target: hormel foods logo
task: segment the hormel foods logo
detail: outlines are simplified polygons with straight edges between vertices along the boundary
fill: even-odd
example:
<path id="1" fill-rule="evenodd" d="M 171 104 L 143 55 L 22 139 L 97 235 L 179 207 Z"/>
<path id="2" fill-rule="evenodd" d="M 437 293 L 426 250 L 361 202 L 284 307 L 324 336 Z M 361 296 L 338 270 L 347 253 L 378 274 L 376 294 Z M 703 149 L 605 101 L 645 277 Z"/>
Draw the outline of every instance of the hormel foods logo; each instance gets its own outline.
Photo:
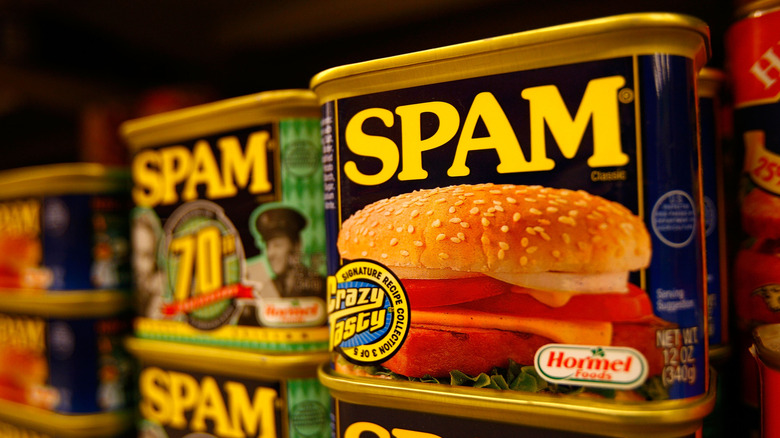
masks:
<path id="1" fill-rule="evenodd" d="M 326 318 L 326 314 L 324 301 L 320 298 L 314 297 L 302 297 L 291 300 L 282 298 L 278 299 L 266 299 L 259 314 L 260 319 L 262 324 L 267 326 L 276 327 L 323 324 Z"/>
<path id="2" fill-rule="evenodd" d="M 558 344 L 548 344 L 538 350 L 535 356 L 535 365 L 541 377 L 550 383 L 621 389 L 633 389 L 644 383 L 648 373 L 648 363 L 641 353 L 634 349 L 626 347 L 610 347 Z"/>

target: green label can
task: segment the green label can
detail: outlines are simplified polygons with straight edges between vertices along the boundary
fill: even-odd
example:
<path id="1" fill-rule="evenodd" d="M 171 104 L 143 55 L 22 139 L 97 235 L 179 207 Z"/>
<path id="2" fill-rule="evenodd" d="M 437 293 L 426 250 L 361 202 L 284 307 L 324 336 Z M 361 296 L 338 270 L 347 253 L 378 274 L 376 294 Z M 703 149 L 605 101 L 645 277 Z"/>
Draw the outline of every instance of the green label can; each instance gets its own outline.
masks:
<path id="1" fill-rule="evenodd" d="M 133 210 L 132 215 L 133 271 L 139 316 L 135 332 L 142 337 L 283 352 L 325 349 L 326 345 L 324 293 L 325 285 L 323 202 L 319 138 L 319 110 L 312 92 L 304 90 L 283 90 L 242 97 L 126 122 L 122 130 L 132 149 Z"/>

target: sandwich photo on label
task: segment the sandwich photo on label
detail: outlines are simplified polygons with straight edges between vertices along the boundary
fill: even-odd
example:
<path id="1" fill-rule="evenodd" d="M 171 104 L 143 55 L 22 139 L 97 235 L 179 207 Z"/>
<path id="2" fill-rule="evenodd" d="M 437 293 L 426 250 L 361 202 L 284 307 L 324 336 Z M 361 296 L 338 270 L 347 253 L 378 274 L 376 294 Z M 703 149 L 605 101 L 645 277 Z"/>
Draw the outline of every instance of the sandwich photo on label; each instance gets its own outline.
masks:
<path id="1" fill-rule="evenodd" d="M 514 364 L 532 365 L 537 349 L 551 343 L 596 346 L 620 346 L 634 348 L 648 360 L 649 378 L 660 375 L 663 365 L 662 351 L 656 348 L 656 331 L 673 325 L 655 316 L 650 300 L 644 290 L 629 282 L 629 273 L 649 267 L 652 243 L 644 222 L 623 205 L 582 191 L 534 186 L 481 184 L 452 186 L 416 191 L 381 200 L 368 205 L 344 221 L 338 239 L 338 248 L 343 261 L 363 259 L 374 260 L 389 268 L 400 279 L 407 294 L 411 311 L 409 332 L 399 351 L 380 366 L 395 374 L 415 378 L 447 378 L 454 371 L 474 376 Z M 337 371 L 366 375 L 366 371 L 342 360 L 336 364 Z"/>

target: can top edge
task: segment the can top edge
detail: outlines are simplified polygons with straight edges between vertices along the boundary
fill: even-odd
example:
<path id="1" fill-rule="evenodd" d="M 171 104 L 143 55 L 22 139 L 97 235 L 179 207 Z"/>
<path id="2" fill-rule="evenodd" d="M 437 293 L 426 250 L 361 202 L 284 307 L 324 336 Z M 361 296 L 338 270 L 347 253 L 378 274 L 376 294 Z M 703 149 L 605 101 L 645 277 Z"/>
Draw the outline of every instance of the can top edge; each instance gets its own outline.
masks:
<path id="1" fill-rule="evenodd" d="M 699 72 L 698 81 L 699 93 L 700 97 L 709 97 L 711 98 L 717 96 L 726 86 L 728 78 L 725 72 L 721 70 L 709 67 L 705 67 Z"/>
<path id="2" fill-rule="evenodd" d="M 710 80 L 725 81 L 727 78 L 727 74 L 722 70 L 716 68 L 710 67 L 705 67 L 700 70 L 699 75 L 699 79 L 706 80 Z"/>
<path id="3" fill-rule="evenodd" d="M 84 291 L 56 291 L 0 290 L 0 312 L 9 312 L 47 317 L 54 317 L 78 319 L 93 317 L 99 317 L 112 316 L 128 310 L 130 306 L 130 294 L 124 291 L 112 290 Z"/>
<path id="4" fill-rule="evenodd" d="M 320 352 L 289 354 L 268 354 L 249 350 L 180 343 L 137 338 L 126 338 L 125 345 L 128 351 L 143 362 L 154 364 L 165 364 L 187 370 L 251 378 L 279 378 L 306 377 L 315 378 L 317 368 L 328 360 L 329 356 L 327 352 Z"/>
<path id="5" fill-rule="evenodd" d="M 559 25 L 473 41 L 373 60 L 360 62 L 331 68 L 317 74 L 310 80 L 310 88 L 316 92 L 317 88 L 325 83 L 383 69 L 401 68 L 462 57 L 485 51 L 497 52 L 503 50 L 577 38 L 591 35 L 611 33 L 629 29 L 649 29 L 674 28 L 691 31 L 700 35 L 704 40 L 708 58 L 711 52 L 710 32 L 707 24 L 698 18 L 683 14 L 663 12 L 644 12 L 618 15 Z"/>
<path id="6" fill-rule="evenodd" d="M 0 172 L 0 199 L 6 199 L 17 196 L 63 193 L 98 193 L 126 191 L 130 182 L 128 169 L 121 167 L 113 167 L 97 163 L 85 162 L 75 162 L 73 163 L 61 163 L 10 169 Z"/>
<path id="7" fill-rule="evenodd" d="M 267 112 L 270 116 L 275 111 L 281 109 L 294 110 L 298 108 L 311 108 L 318 109 L 316 96 L 311 90 L 303 89 L 278 90 L 266 91 L 244 96 L 235 97 L 139 118 L 125 121 L 120 126 L 119 130 L 121 135 L 132 144 L 134 139 L 139 136 L 163 129 L 168 129 L 172 126 L 198 123 L 215 115 L 233 114 L 256 110 Z"/>
<path id="8" fill-rule="evenodd" d="M 72 415 L 49 411 L 31 406 L 0 399 L 0 419 L 8 422 L 18 427 L 27 427 L 42 432 L 64 437 L 98 437 L 117 436 L 129 430 L 133 423 L 134 416 L 129 411 L 118 411 L 79 415 Z"/>
<path id="9" fill-rule="evenodd" d="M 753 332 L 753 338 L 757 352 L 761 360 L 772 367 L 780 370 L 780 324 L 765 324 L 755 328 Z"/>
<path id="10" fill-rule="evenodd" d="M 349 376 L 345 377 L 323 366 L 319 370 L 320 382 L 330 390 L 334 398 L 349 402 L 362 404 L 369 403 L 389 408 L 397 408 L 404 405 L 403 400 L 413 402 L 417 411 L 495 420 L 533 426 L 538 422 L 541 427 L 565 430 L 581 430 L 584 425 L 592 425 L 606 436 L 625 436 L 627 428 L 642 428 L 643 436 L 669 436 L 670 431 L 677 433 L 682 429 L 696 430 L 700 423 L 715 407 L 715 391 L 711 390 L 700 397 L 656 402 L 612 402 L 586 398 L 572 398 L 562 399 L 558 396 L 509 392 L 497 397 L 494 391 L 478 388 L 440 387 L 426 383 L 405 382 L 401 385 L 387 380 Z M 715 371 L 710 374 L 710 388 L 714 388 Z"/>
<path id="11" fill-rule="evenodd" d="M 737 19 L 745 18 L 754 15 L 760 15 L 774 9 L 780 8 L 780 0 L 756 0 L 752 1 L 748 0 L 740 3 L 734 10 L 734 17 Z"/>

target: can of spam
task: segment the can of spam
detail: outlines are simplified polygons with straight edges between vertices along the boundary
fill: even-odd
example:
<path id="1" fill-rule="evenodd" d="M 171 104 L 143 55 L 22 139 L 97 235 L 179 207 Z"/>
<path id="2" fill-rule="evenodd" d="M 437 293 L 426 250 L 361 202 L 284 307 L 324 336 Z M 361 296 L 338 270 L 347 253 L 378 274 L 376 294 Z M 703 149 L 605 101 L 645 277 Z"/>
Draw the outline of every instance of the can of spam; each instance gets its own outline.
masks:
<path id="1" fill-rule="evenodd" d="M 131 221 L 133 271 L 139 316 L 134 327 L 139 337 L 280 352 L 327 350 L 327 336 L 325 302 L 325 249 L 319 113 L 316 97 L 310 90 L 280 90 L 239 97 L 125 122 L 120 129 L 131 150 L 132 198 L 134 204 Z"/>
<path id="2" fill-rule="evenodd" d="M 710 390 L 706 396 L 687 401 L 676 401 L 654 405 L 618 404 L 596 399 L 579 399 L 564 403 L 543 395 L 505 392 L 497 396 L 479 389 L 458 387 L 441 389 L 419 382 L 402 382 L 336 374 L 333 370 L 323 367 L 320 371 L 320 380 L 329 390 L 333 399 L 334 426 L 334 438 L 383 437 L 468 438 L 538 437 L 559 438 L 632 437 L 639 436 L 646 437 L 687 438 L 700 437 L 702 420 L 714 406 L 716 393 Z M 716 372 L 711 372 L 709 377 L 714 379 Z"/>
<path id="3" fill-rule="evenodd" d="M 734 103 L 734 139 L 736 148 L 741 151 L 743 160 L 739 192 L 740 229 L 742 233 L 733 264 L 735 343 L 743 381 L 741 398 L 745 403 L 754 407 L 758 406 L 758 383 L 755 362 L 747 351 L 753 342 L 752 330 L 761 324 L 780 323 L 780 199 L 780 130 L 775 122 L 780 111 L 777 95 L 780 91 L 779 68 L 777 43 L 780 39 L 780 1 L 747 2 L 738 12 L 740 19 L 731 25 L 726 34 L 726 45 Z"/>
<path id="4" fill-rule="evenodd" d="M 6 294 L 0 302 L 0 402 L 19 410 L 30 409 L 60 414 L 90 414 L 113 412 L 126 408 L 132 401 L 132 377 L 135 370 L 132 359 L 125 350 L 122 341 L 132 329 L 128 313 L 129 299 L 126 293 L 115 291 L 84 291 L 43 295 L 21 294 Z M 0 415 L 0 421 L 7 410 L 2 409 Z"/>
<path id="5" fill-rule="evenodd" d="M 761 424 L 761 436 L 767 438 L 780 437 L 780 419 L 776 414 L 780 408 L 780 324 L 764 324 L 756 327 L 753 332 L 754 343 L 750 348 L 750 352 L 757 362 L 760 385 L 760 395 L 759 400 Z"/>
<path id="6" fill-rule="evenodd" d="M 705 226 L 708 308 L 707 315 L 710 350 L 728 345 L 728 316 L 729 312 L 728 301 L 728 279 L 727 244 L 726 203 L 724 165 L 726 160 L 723 142 L 725 120 L 724 100 L 727 77 L 723 71 L 708 67 L 701 70 L 698 82 L 700 125 L 700 137 L 702 161 L 702 184 L 704 196 L 704 210 Z"/>
<path id="7" fill-rule="evenodd" d="M 330 438 L 330 397 L 327 389 L 317 379 L 317 369 L 329 360 L 326 352 L 277 355 L 269 355 L 254 351 L 223 348 L 135 338 L 126 341 L 129 351 L 136 356 L 140 364 L 139 383 L 140 398 L 138 431 L 140 436 L 154 438 L 199 437 Z"/>
<path id="8" fill-rule="evenodd" d="M 708 57 L 709 30 L 700 20 L 678 14 L 630 14 L 559 26 L 329 69 L 313 77 L 311 85 L 321 101 L 328 255 L 328 305 L 333 368 L 340 373 L 549 394 L 561 403 L 581 396 L 648 402 L 702 398 L 708 391 L 707 312 L 696 88 L 697 73 Z"/>
<path id="9" fill-rule="evenodd" d="M 129 176 L 126 170 L 106 167 L 96 163 L 63 163 L 7 170 L 0 173 L 0 289 L 7 291 L 50 291 L 128 289 L 130 285 L 130 267 L 128 243 Z"/>

